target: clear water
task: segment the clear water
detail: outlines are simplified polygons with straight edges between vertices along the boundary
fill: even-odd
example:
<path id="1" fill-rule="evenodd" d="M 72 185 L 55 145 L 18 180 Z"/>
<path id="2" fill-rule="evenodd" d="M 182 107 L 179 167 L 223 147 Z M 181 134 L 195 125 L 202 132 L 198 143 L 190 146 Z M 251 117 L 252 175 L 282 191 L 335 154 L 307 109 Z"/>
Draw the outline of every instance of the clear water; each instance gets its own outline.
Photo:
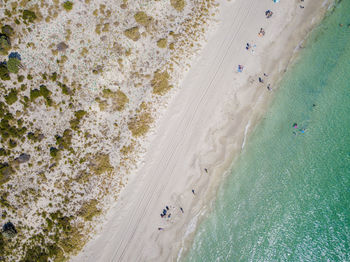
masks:
<path id="1" fill-rule="evenodd" d="M 347 26 L 350 22 L 350 0 L 342 0 L 337 6 L 311 35 L 306 48 L 300 52 L 299 59 L 289 71 L 282 82 L 270 109 L 262 122 L 251 135 L 243 153 L 220 189 L 214 209 L 207 219 L 199 226 L 192 248 L 184 260 L 191 261 L 350 261 L 350 30 Z M 293 123 L 298 123 L 298 130 L 292 127 Z M 299 129 L 306 129 L 304 134 Z M 345 24 L 340 28 L 339 23 Z"/>

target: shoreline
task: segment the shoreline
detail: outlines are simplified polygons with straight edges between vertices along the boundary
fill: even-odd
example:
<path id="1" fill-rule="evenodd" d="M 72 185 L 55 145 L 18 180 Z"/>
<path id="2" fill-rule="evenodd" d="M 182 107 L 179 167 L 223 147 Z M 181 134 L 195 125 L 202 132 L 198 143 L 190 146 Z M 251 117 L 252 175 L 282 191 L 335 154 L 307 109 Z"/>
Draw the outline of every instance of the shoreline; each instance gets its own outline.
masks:
<path id="1" fill-rule="evenodd" d="M 183 88 L 171 100 L 157 131 L 152 137 L 152 141 L 148 150 L 156 153 L 146 153 L 144 164 L 128 184 L 116 206 L 112 208 L 108 215 L 108 221 L 99 235 L 90 241 L 79 256 L 84 261 L 103 261 L 107 260 L 120 261 L 129 260 L 166 261 L 178 259 L 179 248 L 184 247 L 183 255 L 188 250 L 195 231 L 188 233 L 187 238 L 183 237 L 194 217 L 198 217 L 193 226 L 196 227 L 202 221 L 214 202 L 217 188 L 223 179 L 223 173 L 229 169 L 233 159 L 237 159 L 243 142 L 262 117 L 272 99 L 273 95 L 264 88 L 257 88 L 257 73 L 262 74 L 261 61 L 267 61 L 269 81 L 273 86 L 281 80 L 283 73 L 295 56 L 295 48 L 323 16 L 321 11 L 314 7 L 316 3 L 305 3 L 305 10 L 298 10 L 297 0 L 290 3 L 283 2 L 275 4 L 271 1 L 265 1 L 256 7 L 260 12 L 269 8 L 274 9 L 274 16 L 266 28 L 273 33 L 261 39 L 256 40 L 258 47 L 254 54 L 248 54 L 244 49 L 244 44 L 252 38 L 249 31 L 246 39 L 231 41 L 225 37 L 225 29 L 221 28 L 211 36 L 200 57 L 195 59 L 193 65 L 182 83 Z M 277 19 L 281 20 L 281 10 L 287 6 L 297 6 L 289 13 L 294 24 L 288 26 L 282 37 L 272 43 L 271 52 L 266 48 L 268 44 L 279 31 Z M 190 83 L 201 84 L 196 73 L 208 71 L 208 76 L 200 74 L 205 80 L 216 81 L 216 86 L 222 89 L 219 94 L 209 84 L 205 93 L 196 93 L 190 89 L 195 87 Z M 248 65 L 241 76 L 236 73 L 226 74 L 232 67 L 233 62 L 224 57 L 228 54 L 235 58 L 235 52 L 244 53 L 236 58 L 235 64 L 241 60 Z M 249 3 L 225 2 L 220 1 L 220 16 L 225 5 L 235 11 L 242 11 L 252 15 Z M 174 207 L 174 217 L 165 222 L 158 214 L 166 204 Z M 299 31 L 298 35 L 292 39 L 289 38 L 291 32 L 295 33 L 294 29 L 308 18 L 314 18 L 318 13 L 318 17 Z M 220 53 L 217 57 L 205 58 L 205 54 L 210 56 L 210 48 L 220 42 L 225 51 Z M 248 16 L 240 18 L 238 13 L 232 26 L 244 37 L 242 24 Z M 191 188 L 195 188 L 196 194 L 202 197 L 192 197 Z M 252 23 L 245 25 L 255 29 L 260 27 Z M 182 217 L 178 206 L 184 207 L 185 213 Z M 187 121 L 183 118 L 187 113 L 193 113 Z M 158 225 L 166 229 L 162 232 L 157 231 Z M 267 21 L 258 17 L 256 23 Z M 211 69 L 212 64 L 216 72 L 213 77 Z M 204 167 L 210 171 L 207 177 L 204 171 Z M 203 118 L 211 125 L 203 125 Z M 312 10 L 302 18 L 306 10 Z M 233 41 L 235 47 L 229 52 Z M 275 46 L 284 49 L 275 51 Z M 221 38 L 214 39 L 221 32 Z M 218 108 L 217 101 L 223 102 Z M 253 58 L 261 58 L 257 63 Z M 282 56 L 284 60 L 276 63 Z M 245 119 L 246 114 L 250 115 L 249 119 Z M 280 44 L 289 42 L 289 46 Z M 249 121 L 250 128 L 245 129 Z M 161 171 L 169 172 L 165 176 Z M 234 49 L 243 46 L 239 51 Z M 184 175 L 177 177 L 180 172 Z M 226 15 L 229 19 L 229 10 Z M 199 86 L 196 91 L 201 91 Z M 237 111 L 233 112 L 234 107 Z"/>

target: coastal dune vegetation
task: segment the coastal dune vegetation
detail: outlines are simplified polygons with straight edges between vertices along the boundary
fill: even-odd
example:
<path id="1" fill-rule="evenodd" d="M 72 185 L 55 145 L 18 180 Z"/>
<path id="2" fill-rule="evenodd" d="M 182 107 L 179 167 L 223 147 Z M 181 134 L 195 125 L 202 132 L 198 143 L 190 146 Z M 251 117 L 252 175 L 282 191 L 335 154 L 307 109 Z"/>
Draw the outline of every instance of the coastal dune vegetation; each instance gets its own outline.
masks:
<path id="1" fill-rule="evenodd" d="M 188 67 L 192 56 L 201 48 L 207 29 L 217 9 L 214 0 L 187 1 L 183 0 L 151 1 L 90 1 L 5 0 L 0 2 L 0 181 L 1 230 L 0 237 L 0 261 L 66 261 L 71 256 L 79 252 L 95 231 L 96 225 L 103 220 L 103 215 L 118 197 L 128 180 L 128 174 L 137 167 L 137 163 L 147 145 L 147 133 L 155 124 L 159 116 L 159 110 L 176 90 L 183 74 Z"/>

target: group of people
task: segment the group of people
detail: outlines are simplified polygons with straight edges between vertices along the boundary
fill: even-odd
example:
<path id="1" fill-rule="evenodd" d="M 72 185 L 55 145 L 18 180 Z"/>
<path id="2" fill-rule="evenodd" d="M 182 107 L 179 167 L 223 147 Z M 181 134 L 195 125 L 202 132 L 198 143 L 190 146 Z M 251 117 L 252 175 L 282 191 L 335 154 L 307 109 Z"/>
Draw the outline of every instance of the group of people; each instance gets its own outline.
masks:
<path id="1" fill-rule="evenodd" d="M 294 133 L 292 134 L 297 135 L 297 132 L 301 132 L 299 133 L 304 134 L 306 130 L 306 128 L 299 128 L 298 124 L 296 123 L 294 123 L 293 126 L 293 128 L 296 130 L 292 132 Z"/>
<path id="2" fill-rule="evenodd" d="M 171 216 L 170 210 L 169 206 L 165 206 L 164 210 L 163 208 L 161 215 L 160 213 L 161 218 L 170 218 Z M 180 210 L 183 214 L 184 212 L 184 211 L 182 207 L 179 207 Z M 158 230 L 164 230 L 164 228 L 160 227 L 158 227 Z"/>
<path id="3" fill-rule="evenodd" d="M 165 209 L 163 209 L 162 213 L 160 215 L 163 219 L 165 217 L 166 218 L 170 218 L 171 217 L 171 213 L 169 212 L 168 214 L 169 209 L 170 210 L 168 206 L 166 206 Z"/>
<path id="4" fill-rule="evenodd" d="M 270 18 L 273 14 L 274 13 L 270 10 L 266 10 L 265 13 L 266 18 Z M 262 28 L 260 28 L 260 30 L 258 34 L 259 37 L 261 37 L 265 36 L 265 30 Z M 256 47 L 256 45 L 253 45 L 253 46 L 249 43 L 247 43 L 245 48 L 247 49 L 245 50 L 249 50 L 253 47 Z M 242 65 L 238 65 L 238 72 L 243 72 L 244 66 Z M 264 83 L 264 81 L 262 77 L 258 77 L 259 83 Z M 267 88 L 270 92 L 272 90 L 270 84 L 268 84 L 267 87 Z M 267 77 L 267 74 L 264 73 L 264 76 Z"/>

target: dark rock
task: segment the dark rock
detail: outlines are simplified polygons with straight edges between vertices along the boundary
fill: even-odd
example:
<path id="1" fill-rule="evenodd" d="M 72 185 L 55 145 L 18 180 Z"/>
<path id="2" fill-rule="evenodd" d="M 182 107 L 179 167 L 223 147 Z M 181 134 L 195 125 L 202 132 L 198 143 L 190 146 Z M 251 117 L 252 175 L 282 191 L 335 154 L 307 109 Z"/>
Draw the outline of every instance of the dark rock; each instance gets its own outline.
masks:
<path id="1" fill-rule="evenodd" d="M 10 58 L 14 58 L 20 60 L 21 60 L 21 57 L 19 53 L 17 52 L 11 52 L 8 57 L 10 60 Z"/>
<path id="2" fill-rule="evenodd" d="M 59 42 L 61 43 L 57 44 L 57 50 L 62 52 L 67 51 L 65 50 L 69 47 L 66 43 L 62 42 Z"/>
<path id="3" fill-rule="evenodd" d="M 3 236 L 5 236 L 7 238 L 13 238 L 17 233 L 17 231 L 15 227 L 11 222 L 7 222 L 7 223 L 3 225 L 2 232 Z"/>
<path id="4" fill-rule="evenodd" d="M 43 140 L 45 137 L 43 134 L 39 134 L 37 139 L 38 139 L 39 142 Z"/>
<path id="5" fill-rule="evenodd" d="M 22 163 L 24 163 L 30 160 L 30 155 L 28 154 L 22 153 L 19 157 L 15 159 L 17 162 L 21 164 Z"/>

